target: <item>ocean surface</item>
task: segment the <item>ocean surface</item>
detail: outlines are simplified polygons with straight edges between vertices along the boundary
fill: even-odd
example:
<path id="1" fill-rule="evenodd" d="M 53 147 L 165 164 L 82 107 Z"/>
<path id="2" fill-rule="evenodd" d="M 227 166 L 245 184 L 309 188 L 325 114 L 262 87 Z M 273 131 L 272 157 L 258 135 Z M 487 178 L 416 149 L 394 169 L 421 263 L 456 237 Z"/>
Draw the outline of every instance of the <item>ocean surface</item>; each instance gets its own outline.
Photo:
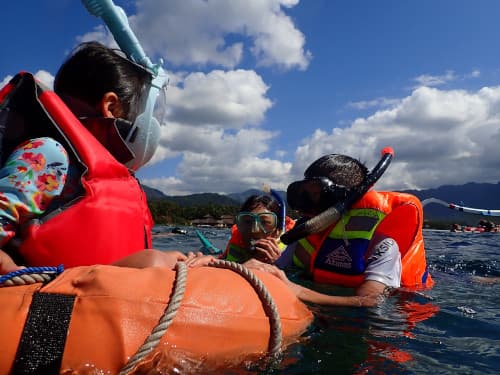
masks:
<path id="1" fill-rule="evenodd" d="M 396 292 L 381 306 L 374 308 L 339 308 L 311 306 L 316 318 L 301 342 L 288 347 L 281 361 L 272 368 L 244 368 L 238 374 L 452 374 L 500 374 L 500 233 L 480 234 L 425 230 L 424 237 L 428 262 L 435 285 L 432 289 L 416 293 L 402 290 Z M 171 234 L 172 228 L 156 226 L 155 230 L 158 234 L 153 241 L 154 247 L 161 250 L 199 251 L 201 244 L 193 228 L 185 227 L 187 234 Z M 200 231 L 218 248 L 224 248 L 230 233 L 227 229 L 204 229 Z M 331 294 L 347 294 L 342 288 L 329 286 L 317 290 Z M 307 286 L 313 285 L 296 275 L 289 275 L 292 280 Z"/>

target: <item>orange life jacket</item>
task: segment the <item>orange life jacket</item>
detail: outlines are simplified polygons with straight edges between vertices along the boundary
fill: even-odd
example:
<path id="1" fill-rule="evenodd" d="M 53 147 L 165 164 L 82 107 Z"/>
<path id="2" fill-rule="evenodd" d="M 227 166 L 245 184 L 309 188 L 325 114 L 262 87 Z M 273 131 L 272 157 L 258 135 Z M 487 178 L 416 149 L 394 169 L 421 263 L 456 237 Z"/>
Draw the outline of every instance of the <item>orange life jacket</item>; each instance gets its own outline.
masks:
<path id="1" fill-rule="evenodd" d="M 20 243 L 15 247 L 29 266 L 53 266 L 62 264 L 66 267 L 96 264 L 107 264 L 137 251 L 151 247 L 151 230 L 153 223 L 144 192 L 136 179 L 124 165 L 118 162 L 102 144 L 88 131 L 55 93 L 42 87 L 30 73 L 19 73 L 0 92 L 0 108 L 5 109 L 14 106 L 17 114 L 23 116 L 26 129 L 24 139 L 40 136 L 49 136 L 58 140 L 80 165 L 83 172 L 81 182 L 84 192 L 83 196 L 55 211 L 46 214 L 29 222 L 25 227 L 18 229 L 17 237 L 11 242 Z"/>
<path id="2" fill-rule="evenodd" d="M 425 255 L 424 244 L 422 232 L 423 220 L 423 213 L 421 204 L 418 198 L 409 194 L 394 192 L 378 192 L 371 190 L 362 197 L 343 217 L 340 221 L 319 233 L 313 234 L 304 239 L 300 240 L 294 255 L 294 262 L 308 270 L 316 282 L 334 284 L 351 287 L 358 287 L 364 280 L 363 268 L 364 259 L 369 243 L 375 232 L 394 239 L 397 243 L 401 254 L 402 266 L 401 286 L 410 288 L 417 287 L 429 287 L 433 285 L 433 281 L 428 271 Z M 317 257 L 323 245 L 332 240 L 342 240 L 342 235 L 346 235 L 351 242 L 359 238 L 355 254 L 349 253 L 350 257 L 354 259 L 353 263 L 359 263 L 357 268 L 349 273 L 335 272 L 331 270 L 318 267 Z M 350 230 L 348 221 L 354 218 L 359 222 L 356 228 Z M 365 228 L 359 230 L 359 224 Z"/>
<path id="3" fill-rule="evenodd" d="M 170 269 L 158 267 L 139 269 L 100 265 L 67 269 L 51 283 L 0 287 L 0 330 L 2 337 L 0 341 L 0 374 L 11 374 L 16 353 L 22 349 L 26 356 L 18 365 L 23 366 L 32 354 L 37 363 L 51 357 L 42 353 L 50 349 L 48 343 L 61 344 L 62 359 L 59 373 L 90 373 L 117 374 L 152 334 L 173 295 L 172 289 L 179 279 L 178 273 Z M 244 362 L 257 359 L 267 353 L 271 335 L 270 318 L 256 290 L 242 277 L 232 270 L 209 267 L 188 268 L 184 295 L 178 299 L 178 308 L 171 311 L 171 322 L 165 332 L 156 331 L 159 342 L 139 366 L 155 370 L 157 365 L 162 367 L 161 373 L 218 373 L 215 369 L 236 366 L 239 370 Z M 296 342 L 312 321 L 313 314 L 280 279 L 268 273 L 255 270 L 253 272 L 266 288 L 276 307 L 282 335 L 282 348 Z M 30 314 L 36 320 L 42 320 L 42 327 L 33 327 L 33 322 L 28 323 Z M 45 373 L 42 366 L 29 373 Z M 58 313 L 65 318 L 58 320 Z M 62 329 L 58 324 L 67 324 Z M 46 332 L 39 335 L 38 330 Z"/>

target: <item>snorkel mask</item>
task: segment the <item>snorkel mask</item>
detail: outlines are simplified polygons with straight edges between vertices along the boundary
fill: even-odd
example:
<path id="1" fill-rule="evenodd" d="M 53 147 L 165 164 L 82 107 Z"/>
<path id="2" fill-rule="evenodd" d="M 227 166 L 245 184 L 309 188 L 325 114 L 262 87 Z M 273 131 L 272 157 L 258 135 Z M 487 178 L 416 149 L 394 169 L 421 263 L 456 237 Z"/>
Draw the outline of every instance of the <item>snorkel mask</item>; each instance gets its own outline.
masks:
<path id="1" fill-rule="evenodd" d="M 153 79 L 149 87 L 148 92 L 143 102 L 142 111 L 136 118 L 128 133 L 124 139 L 126 144 L 134 154 L 134 158 L 125 165 L 133 170 L 137 170 L 151 159 L 155 152 L 159 144 L 160 136 L 160 124 L 155 115 L 155 107 L 159 94 L 165 90 L 168 79 L 161 66 L 157 65 L 159 73 L 155 77 L 153 74 Z"/>
<path id="2" fill-rule="evenodd" d="M 160 138 L 160 125 L 158 121 L 154 116 L 156 101 L 161 91 L 165 90 L 168 81 L 168 77 L 162 67 L 163 62 L 161 59 L 157 64 L 153 64 L 150 59 L 146 56 L 138 40 L 129 25 L 127 17 L 124 11 L 121 7 L 115 5 L 112 0 L 81 0 L 89 13 L 103 20 L 121 49 L 131 61 L 144 67 L 151 75 L 152 79 L 142 104 L 141 110 L 129 132 L 124 139 L 127 145 L 134 154 L 134 158 L 125 165 L 133 170 L 137 170 L 151 159 L 158 146 Z"/>
<path id="3" fill-rule="evenodd" d="M 292 202 L 287 196 L 287 199 L 291 207 L 303 207 L 306 202 L 301 202 L 301 197 L 306 197 L 311 200 L 316 199 L 317 207 L 321 207 L 321 204 L 326 205 L 333 194 L 338 194 L 338 197 L 344 196 L 344 198 L 338 201 L 332 206 L 327 208 L 319 214 L 302 223 L 297 225 L 289 231 L 285 233 L 280 237 L 281 241 L 287 245 L 311 234 L 320 232 L 335 223 L 339 221 L 343 213 L 348 209 L 368 191 L 383 174 L 391 162 L 394 152 L 392 148 L 387 147 L 382 150 L 382 155 L 381 159 L 360 185 L 352 189 L 348 189 L 342 186 L 333 184 L 333 182 L 320 179 L 306 179 L 298 182 L 301 184 L 292 187 L 292 194 L 296 195 L 292 198 Z M 312 189 L 306 190 L 306 187 L 311 188 L 316 187 L 315 192 Z M 307 186 L 307 184 L 313 184 L 316 186 Z M 307 191 L 306 196 L 301 194 Z"/>
<path id="4" fill-rule="evenodd" d="M 254 232 L 261 232 L 266 235 L 271 234 L 277 227 L 277 223 L 278 221 L 276 213 L 270 212 L 254 213 L 250 212 L 241 212 L 236 215 L 236 224 L 239 231 L 244 234 L 248 235 Z"/>
<path id="5" fill-rule="evenodd" d="M 294 182 L 287 187 L 287 200 L 290 208 L 304 213 L 313 215 L 321 213 L 336 203 L 345 200 L 352 190 L 344 186 L 336 184 L 326 177 L 313 177 Z"/>

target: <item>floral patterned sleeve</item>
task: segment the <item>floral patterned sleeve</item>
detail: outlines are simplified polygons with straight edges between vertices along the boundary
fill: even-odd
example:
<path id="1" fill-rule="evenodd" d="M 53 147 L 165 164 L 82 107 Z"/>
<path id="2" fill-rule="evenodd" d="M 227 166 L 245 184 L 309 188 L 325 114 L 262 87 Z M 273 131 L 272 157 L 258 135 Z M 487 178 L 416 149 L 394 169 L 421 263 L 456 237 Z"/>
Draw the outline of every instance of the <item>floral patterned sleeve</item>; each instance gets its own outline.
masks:
<path id="1" fill-rule="evenodd" d="M 15 149 L 0 169 L 0 248 L 4 246 L 15 234 L 17 227 L 27 221 L 42 214 L 54 198 L 60 195 L 66 181 L 69 161 L 66 151 L 55 139 L 43 137 L 30 140 L 22 144 Z"/>

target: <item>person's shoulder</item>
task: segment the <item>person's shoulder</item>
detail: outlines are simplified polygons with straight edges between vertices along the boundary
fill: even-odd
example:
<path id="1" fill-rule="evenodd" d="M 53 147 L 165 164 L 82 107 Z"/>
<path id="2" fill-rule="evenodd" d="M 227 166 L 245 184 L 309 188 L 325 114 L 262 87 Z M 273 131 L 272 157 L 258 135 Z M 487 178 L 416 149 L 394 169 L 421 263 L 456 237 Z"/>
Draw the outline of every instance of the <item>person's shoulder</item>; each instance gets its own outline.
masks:
<path id="1" fill-rule="evenodd" d="M 37 151 L 48 149 L 57 149 L 62 151 L 60 152 L 66 152 L 62 144 L 53 138 L 49 137 L 38 137 L 36 138 L 31 138 L 19 144 L 16 148 L 17 149 L 30 150 Z"/>

